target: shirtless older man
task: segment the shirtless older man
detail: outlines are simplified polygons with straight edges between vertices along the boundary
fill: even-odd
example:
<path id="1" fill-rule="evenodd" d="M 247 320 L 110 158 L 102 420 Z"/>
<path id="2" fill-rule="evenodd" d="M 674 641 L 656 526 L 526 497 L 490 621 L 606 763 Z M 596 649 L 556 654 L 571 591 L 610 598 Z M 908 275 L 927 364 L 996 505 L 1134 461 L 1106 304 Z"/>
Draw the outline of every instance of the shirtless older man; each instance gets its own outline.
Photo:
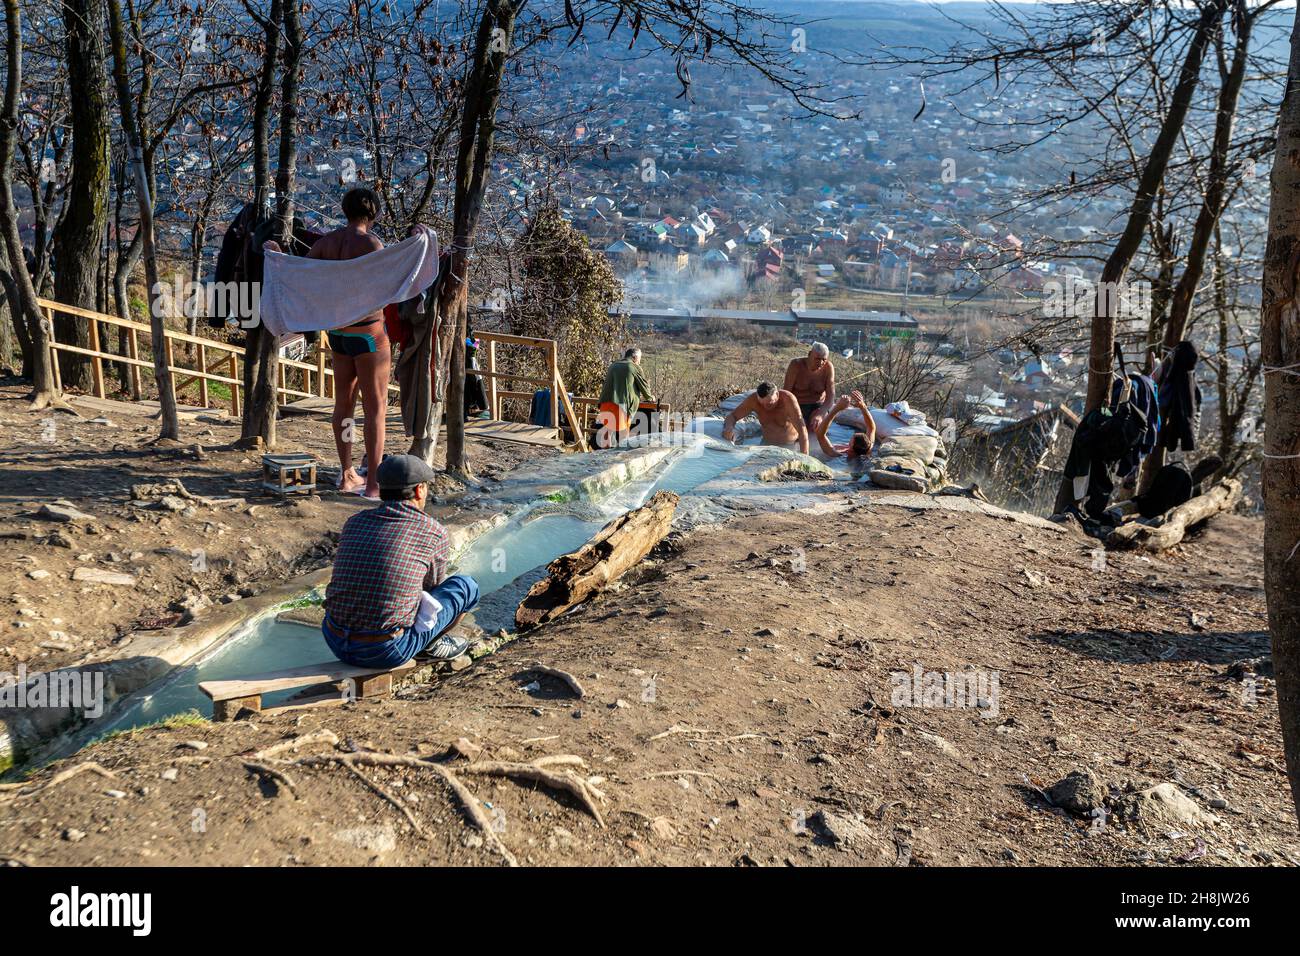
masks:
<path id="1" fill-rule="evenodd" d="M 724 441 L 734 442 L 735 425 L 751 413 L 756 415 L 761 425 L 764 445 L 774 445 L 805 454 L 809 453 L 809 436 L 808 429 L 794 394 L 765 381 L 759 384 L 754 392 L 749 395 L 725 418 L 722 435 Z"/>
<path id="2" fill-rule="evenodd" d="M 810 428 L 816 428 L 819 419 L 827 412 L 835 397 L 835 374 L 834 367 L 829 358 L 829 348 L 823 342 L 813 342 L 806 357 L 794 359 L 789 363 L 782 388 L 793 393 L 797 400 L 805 423 Z"/>

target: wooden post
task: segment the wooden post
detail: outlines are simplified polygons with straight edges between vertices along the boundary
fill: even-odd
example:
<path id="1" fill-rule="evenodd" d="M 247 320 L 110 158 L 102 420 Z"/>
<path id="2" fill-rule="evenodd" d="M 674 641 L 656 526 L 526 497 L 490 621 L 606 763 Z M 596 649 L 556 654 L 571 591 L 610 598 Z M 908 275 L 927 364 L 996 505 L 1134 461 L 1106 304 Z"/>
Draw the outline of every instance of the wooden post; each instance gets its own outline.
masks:
<path id="1" fill-rule="evenodd" d="M 235 380 L 231 387 L 232 417 L 239 418 L 241 414 L 241 402 L 239 378 L 239 364 L 236 352 L 231 351 L 228 358 L 229 368 L 229 377 Z"/>
<path id="2" fill-rule="evenodd" d="M 199 344 L 198 351 L 199 366 L 201 371 L 199 380 L 200 388 L 200 400 L 202 407 L 209 408 L 208 367 L 206 360 L 206 346 Z"/>
<path id="3" fill-rule="evenodd" d="M 487 345 L 487 369 L 490 374 L 488 378 L 488 396 L 490 419 L 495 420 L 500 420 L 498 391 L 497 380 L 495 376 L 496 369 L 495 352 L 496 343 L 495 339 L 489 339 Z"/>
<path id="4" fill-rule="evenodd" d="M 99 328 L 99 324 L 94 318 L 88 318 L 90 348 L 95 354 L 92 358 L 92 364 L 94 395 L 102 400 L 106 397 L 103 373 L 103 363 L 99 353 L 101 348 Z"/>
<path id="5" fill-rule="evenodd" d="M 175 362 L 174 353 L 174 340 L 164 332 L 164 337 L 167 366 L 167 375 L 170 380 L 173 394 L 175 394 L 176 383 L 174 371 Z"/>
<path id="6" fill-rule="evenodd" d="M 557 432 L 557 438 L 562 438 L 562 427 L 559 416 L 559 391 L 561 384 L 559 380 L 556 350 L 556 344 L 553 339 L 547 342 L 546 351 L 549 369 L 549 377 L 551 382 L 550 395 L 550 407 L 551 421 Z"/>
<path id="7" fill-rule="evenodd" d="M 142 393 L 140 367 L 132 362 L 129 367 L 132 395 L 133 401 L 139 401 Z M 139 360 L 138 330 L 131 326 L 129 330 L 128 343 L 128 351 L 130 358 Z"/>
<path id="8" fill-rule="evenodd" d="M 318 342 L 316 350 L 317 390 L 317 395 L 322 398 L 327 397 L 325 379 L 325 356 L 323 347 Z"/>
<path id="9" fill-rule="evenodd" d="M 52 365 L 55 388 L 56 392 L 62 392 L 61 374 L 56 347 L 57 342 L 55 330 L 54 313 L 53 308 L 47 308 L 45 313 L 48 329 L 49 349 L 50 361 Z"/>

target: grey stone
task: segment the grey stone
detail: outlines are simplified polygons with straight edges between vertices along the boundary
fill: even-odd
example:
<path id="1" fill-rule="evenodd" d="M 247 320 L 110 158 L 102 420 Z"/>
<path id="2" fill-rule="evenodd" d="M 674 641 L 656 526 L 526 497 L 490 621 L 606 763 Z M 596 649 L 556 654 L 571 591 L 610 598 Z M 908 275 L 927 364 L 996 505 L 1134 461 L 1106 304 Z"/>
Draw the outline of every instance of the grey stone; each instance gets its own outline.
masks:
<path id="1" fill-rule="evenodd" d="M 1153 787 L 1125 795 L 1118 803 L 1117 815 L 1128 821 L 1151 827 L 1164 827 L 1181 828 L 1214 826 L 1220 822 L 1218 817 L 1202 809 L 1173 783 L 1163 783 Z"/>
<path id="2" fill-rule="evenodd" d="M 133 587 L 137 582 L 134 576 L 123 573 L 108 571 L 103 569 L 88 567 L 81 567 L 74 570 L 72 580 Z"/>
<path id="3" fill-rule="evenodd" d="M 66 523 L 75 522 L 94 522 L 98 520 L 93 516 L 85 513 L 65 501 L 57 501 L 50 503 L 43 504 L 36 513 L 38 518 Z"/>
<path id="4" fill-rule="evenodd" d="M 1087 816 L 1093 809 L 1103 806 L 1106 790 L 1101 780 L 1089 769 L 1072 771 L 1050 788 L 1047 793 L 1054 804 L 1072 813 Z"/>
<path id="5" fill-rule="evenodd" d="M 333 835 L 337 841 L 361 850 L 381 855 L 389 853 L 396 848 L 397 843 L 395 834 L 391 827 L 383 826 L 366 826 L 335 831 Z"/>

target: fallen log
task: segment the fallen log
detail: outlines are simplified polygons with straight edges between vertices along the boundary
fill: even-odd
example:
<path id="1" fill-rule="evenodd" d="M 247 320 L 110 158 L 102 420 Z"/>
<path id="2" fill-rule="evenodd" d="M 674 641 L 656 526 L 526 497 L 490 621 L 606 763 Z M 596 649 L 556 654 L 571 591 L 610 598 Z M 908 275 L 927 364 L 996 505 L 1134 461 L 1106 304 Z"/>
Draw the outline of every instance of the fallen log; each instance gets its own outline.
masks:
<path id="1" fill-rule="evenodd" d="M 611 521 L 589 542 L 577 551 L 558 557 L 548 565 L 548 576 L 533 586 L 516 611 L 516 630 L 523 631 L 553 619 L 572 607 L 583 602 L 615 581 L 646 556 L 669 532 L 679 498 L 672 492 L 657 492 L 646 504 Z"/>
<path id="2" fill-rule="evenodd" d="M 1106 546 L 1116 549 L 1139 548 L 1154 551 L 1161 551 L 1175 546 L 1181 542 L 1188 530 L 1218 513 L 1231 510 L 1241 500 L 1242 484 L 1238 479 L 1227 478 L 1217 484 L 1207 492 L 1173 508 L 1154 524 L 1136 521 L 1119 526 L 1106 537 Z"/>

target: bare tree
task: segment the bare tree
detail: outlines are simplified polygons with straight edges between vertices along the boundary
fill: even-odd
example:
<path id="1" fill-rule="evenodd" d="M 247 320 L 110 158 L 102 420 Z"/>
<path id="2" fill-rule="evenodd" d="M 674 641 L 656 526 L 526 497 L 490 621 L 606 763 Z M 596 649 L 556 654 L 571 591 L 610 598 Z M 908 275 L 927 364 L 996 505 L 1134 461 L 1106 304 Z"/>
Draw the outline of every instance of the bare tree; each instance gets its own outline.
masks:
<path id="1" fill-rule="evenodd" d="M 21 87 L 23 53 L 21 12 L 17 0 L 5 0 L 6 34 L 6 79 L 3 113 L 0 117 L 0 223 L 8 265 L 5 284 L 15 325 L 24 327 L 32 345 L 31 373 L 34 388 L 32 406 L 36 409 L 63 404 L 55 386 L 49 346 L 49 331 L 36 303 L 36 291 L 24 257 L 18 225 L 18 210 L 13 193 L 13 174 L 16 132 L 18 125 L 18 98 Z"/>
<path id="2" fill-rule="evenodd" d="M 1272 165 L 1270 210 L 1264 275 L 1261 337 L 1265 394 L 1265 433 L 1263 475 L 1265 514 L 1264 556 L 1266 593 L 1281 726 L 1292 793 L 1300 819 L 1300 8 L 1292 34 L 1286 86 L 1278 118 L 1276 154 Z"/>

